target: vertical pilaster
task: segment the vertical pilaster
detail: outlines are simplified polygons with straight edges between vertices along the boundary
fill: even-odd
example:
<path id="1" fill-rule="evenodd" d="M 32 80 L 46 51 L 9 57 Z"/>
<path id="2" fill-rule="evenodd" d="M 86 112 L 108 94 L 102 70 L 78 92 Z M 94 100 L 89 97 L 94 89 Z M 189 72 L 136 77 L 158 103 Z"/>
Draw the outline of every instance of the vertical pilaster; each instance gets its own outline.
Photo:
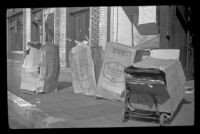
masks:
<path id="1" fill-rule="evenodd" d="M 60 30 L 59 36 L 60 34 L 59 38 L 60 42 L 59 42 L 60 58 L 60 66 L 62 67 L 66 67 L 66 8 L 60 8 L 60 25 L 59 30 L 60 28 L 59 32 Z"/>
<path id="2" fill-rule="evenodd" d="M 108 7 L 99 7 L 99 46 L 102 46 L 104 49 L 107 41 L 107 17 Z"/>
<path id="3" fill-rule="evenodd" d="M 66 67 L 66 8 L 56 8 L 55 13 L 55 44 L 58 45 L 59 45 L 59 49 L 60 63 L 60 67 Z"/>
<path id="4" fill-rule="evenodd" d="M 27 51 L 27 43 L 25 42 L 30 42 L 31 40 L 31 9 L 29 8 L 24 8 L 23 11 L 23 51 L 24 53 L 26 49 Z"/>

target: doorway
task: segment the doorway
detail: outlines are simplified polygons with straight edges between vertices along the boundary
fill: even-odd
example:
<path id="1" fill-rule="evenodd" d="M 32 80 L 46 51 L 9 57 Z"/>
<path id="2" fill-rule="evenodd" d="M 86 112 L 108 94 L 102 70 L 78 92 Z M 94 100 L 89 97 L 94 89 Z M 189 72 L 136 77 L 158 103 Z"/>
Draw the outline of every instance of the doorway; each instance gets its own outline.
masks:
<path id="1" fill-rule="evenodd" d="M 43 38 L 44 36 L 43 41 L 44 44 L 49 43 L 55 43 L 55 38 L 54 34 L 55 28 L 54 22 L 55 23 L 54 19 L 55 17 L 54 18 L 55 14 L 55 9 L 53 8 L 49 8 L 51 9 L 45 9 L 43 13 L 43 21 L 44 19 L 43 24 Z"/>
<path id="2" fill-rule="evenodd" d="M 42 10 L 35 11 L 35 9 L 32 9 L 31 13 L 32 15 L 31 14 L 32 19 L 31 28 L 31 41 L 36 42 L 43 43 L 43 38 L 42 40 L 43 36 L 43 25 L 42 21 L 43 23 L 42 16 Z"/>
<path id="3" fill-rule="evenodd" d="M 66 36 L 72 40 L 82 41 L 86 40 L 86 36 L 89 37 L 89 31 L 90 13 L 90 8 L 88 7 L 70 7 L 69 9 L 68 7 L 67 14 L 68 18 L 66 26 L 67 27 Z M 76 44 L 74 41 L 67 41 L 66 46 L 66 66 L 69 67 L 70 67 L 69 55 L 71 48 L 72 48 L 77 45 Z"/>
<path id="4" fill-rule="evenodd" d="M 74 21 L 74 29 L 75 33 L 74 35 L 74 39 L 78 41 L 82 41 L 81 42 L 87 39 L 88 36 L 89 38 L 89 9 L 88 9 L 81 11 L 72 13 L 72 14 Z"/>

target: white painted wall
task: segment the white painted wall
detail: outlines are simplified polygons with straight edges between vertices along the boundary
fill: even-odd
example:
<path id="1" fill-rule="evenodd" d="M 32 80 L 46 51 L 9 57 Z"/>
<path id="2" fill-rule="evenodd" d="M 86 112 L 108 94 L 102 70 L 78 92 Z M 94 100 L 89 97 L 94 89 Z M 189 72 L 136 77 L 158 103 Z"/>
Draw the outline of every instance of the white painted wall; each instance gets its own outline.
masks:
<path id="1" fill-rule="evenodd" d="M 111 41 L 121 43 L 130 46 L 136 46 L 143 43 L 156 37 L 158 35 L 141 35 L 134 24 L 132 26 L 130 19 L 129 21 L 128 17 L 122 8 L 123 7 L 111 7 L 111 15 L 110 32 L 110 39 Z"/>
<path id="2" fill-rule="evenodd" d="M 122 8 L 123 7 L 118 7 L 118 31 L 117 38 L 118 38 L 117 42 L 120 43 L 125 44 L 129 46 L 132 46 L 132 28 L 131 24 L 132 26 L 131 22 L 126 14 Z"/>
<path id="3" fill-rule="evenodd" d="M 60 8 L 60 25 L 59 30 L 60 30 L 59 34 L 60 33 L 59 38 L 60 42 L 59 40 L 59 46 L 60 62 L 60 67 L 66 67 L 66 8 Z"/>
<path id="4" fill-rule="evenodd" d="M 99 46 L 102 46 L 103 49 L 105 49 L 105 47 L 107 40 L 107 13 L 108 7 L 99 7 Z"/>
<path id="5" fill-rule="evenodd" d="M 24 31 L 24 39 L 25 37 L 24 42 L 25 40 L 24 44 L 25 43 L 24 45 L 26 46 L 25 49 L 28 49 L 27 44 L 25 42 L 30 42 L 31 40 L 31 9 L 29 8 L 25 8 L 24 11 L 24 16 L 25 14 L 24 19 L 25 19 L 24 23 L 25 21 L 24 28 L 25 28 Z"/>
<path id="6" fill-rule="evenodd" d="M 128 18 L 124 11 L 123 11 L 122 7 L 111 7 L 111 35 L 110 37 L 111 41 L 120 43 L 130 46 L 132 46 L 132 32 L 131 27 L 132 29 L 131 23 Z"/>

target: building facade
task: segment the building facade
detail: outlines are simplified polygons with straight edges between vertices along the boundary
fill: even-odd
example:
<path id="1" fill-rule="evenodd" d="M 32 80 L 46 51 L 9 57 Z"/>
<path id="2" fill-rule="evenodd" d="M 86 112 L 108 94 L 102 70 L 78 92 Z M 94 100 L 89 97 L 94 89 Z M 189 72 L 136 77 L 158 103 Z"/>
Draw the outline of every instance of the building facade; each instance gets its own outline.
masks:
<path id="1" fill-rule="evenodd" d="M 46 36 L 48 36 L 48 40 L 54 42 L 55 45 L 59 45 L 60 64 L 61 68 L 69 68 L 69 53 L 72 47 L 76 45 L 72 40 L 84 41 L 88 38 L 94 55 L 97 54 L 95 49 L 104 49 L 106 42 L 116 42 L 131 46 L 136 46 L 148 41 L 156 37 L 159 48 L 176 48 L 180 49 L 180 60 L 186 72 L 192 73 L 194 68 L 193 63 L 193 53 L 191 46 L 189 22 L 188 18 L 189 16 L 189 7 L 179 6 L 152 6 L 151 10 L 155 9 L 155 22 L 143 24 L 139 24 L 142 11 L 139 6 L 120 6 L 116 7 L 74 7 L 52 8 L 39 8 L 9 9 L 7 13 L 7 54 L 8 58 L 16 58 L 23 61 L 25 49 L 26 51 L 26 42 L 33 41 L 39 42 L 44 44 Z M 100 55 L 95 57 L 102 56 Z"/>
<path id="2" fill-rule="evenodd" d="M 7 56 L 10 57 L 19 58 L 21 57 L 17 55 L 22 55 L 23 53 L 23 9 L 9 9 L 7 13 Z"/>

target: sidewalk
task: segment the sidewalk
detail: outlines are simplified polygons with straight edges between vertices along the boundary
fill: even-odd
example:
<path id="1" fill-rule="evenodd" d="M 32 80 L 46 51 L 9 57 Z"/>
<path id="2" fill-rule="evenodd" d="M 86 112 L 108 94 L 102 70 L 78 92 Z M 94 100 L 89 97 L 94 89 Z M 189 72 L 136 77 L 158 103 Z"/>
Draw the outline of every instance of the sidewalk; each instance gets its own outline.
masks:
<path id="1" fill-rule="evenodd" d="M 73 93 L 73 89 L 71 85 L 70 78 L 65 78 L 70 75 L 63 74 L 62 72 L 59 80 L 60 84 L 60 88 L 58 91 L 43 95 L 35 95 L 35 96 L 22 93 L 19 88 L 20 82 L 20 64 L 10 61 L 7 63 L 8 67 L 8 91 L 21 98 L 27 102 L 32 104 L 27 104 L 27 107 L 23 107 L 16 103 L 16 99 L 8 99 L 8 109 L 10 117 L 9 118 L 10 122 L 12 122 L 13 115 L 16 114 L 19 119 L 16 119 L 19 123 L 24 125 L 17 128 L 21 128 L 39 128 L 72 128 L 76 127 L 80 128 L 85 127 L 124 127 L 147 126 L 158 126 L 160 125 L 153 122 L 149 122 L 130 120 L 126 122 L 122 122 L 124 106 L 123 102 L 115 102 L 104 99 L 97 99 L 92 96 L 78 95 Z M 169 125 L 172 126 L 189 125 L 193 125 L 194 121 L 194 93 L 190 93 L 185 95 L 185 99 L 177 110 L 176 116 Z M 12 123 L 9 124 L 12 129 Z"/>

